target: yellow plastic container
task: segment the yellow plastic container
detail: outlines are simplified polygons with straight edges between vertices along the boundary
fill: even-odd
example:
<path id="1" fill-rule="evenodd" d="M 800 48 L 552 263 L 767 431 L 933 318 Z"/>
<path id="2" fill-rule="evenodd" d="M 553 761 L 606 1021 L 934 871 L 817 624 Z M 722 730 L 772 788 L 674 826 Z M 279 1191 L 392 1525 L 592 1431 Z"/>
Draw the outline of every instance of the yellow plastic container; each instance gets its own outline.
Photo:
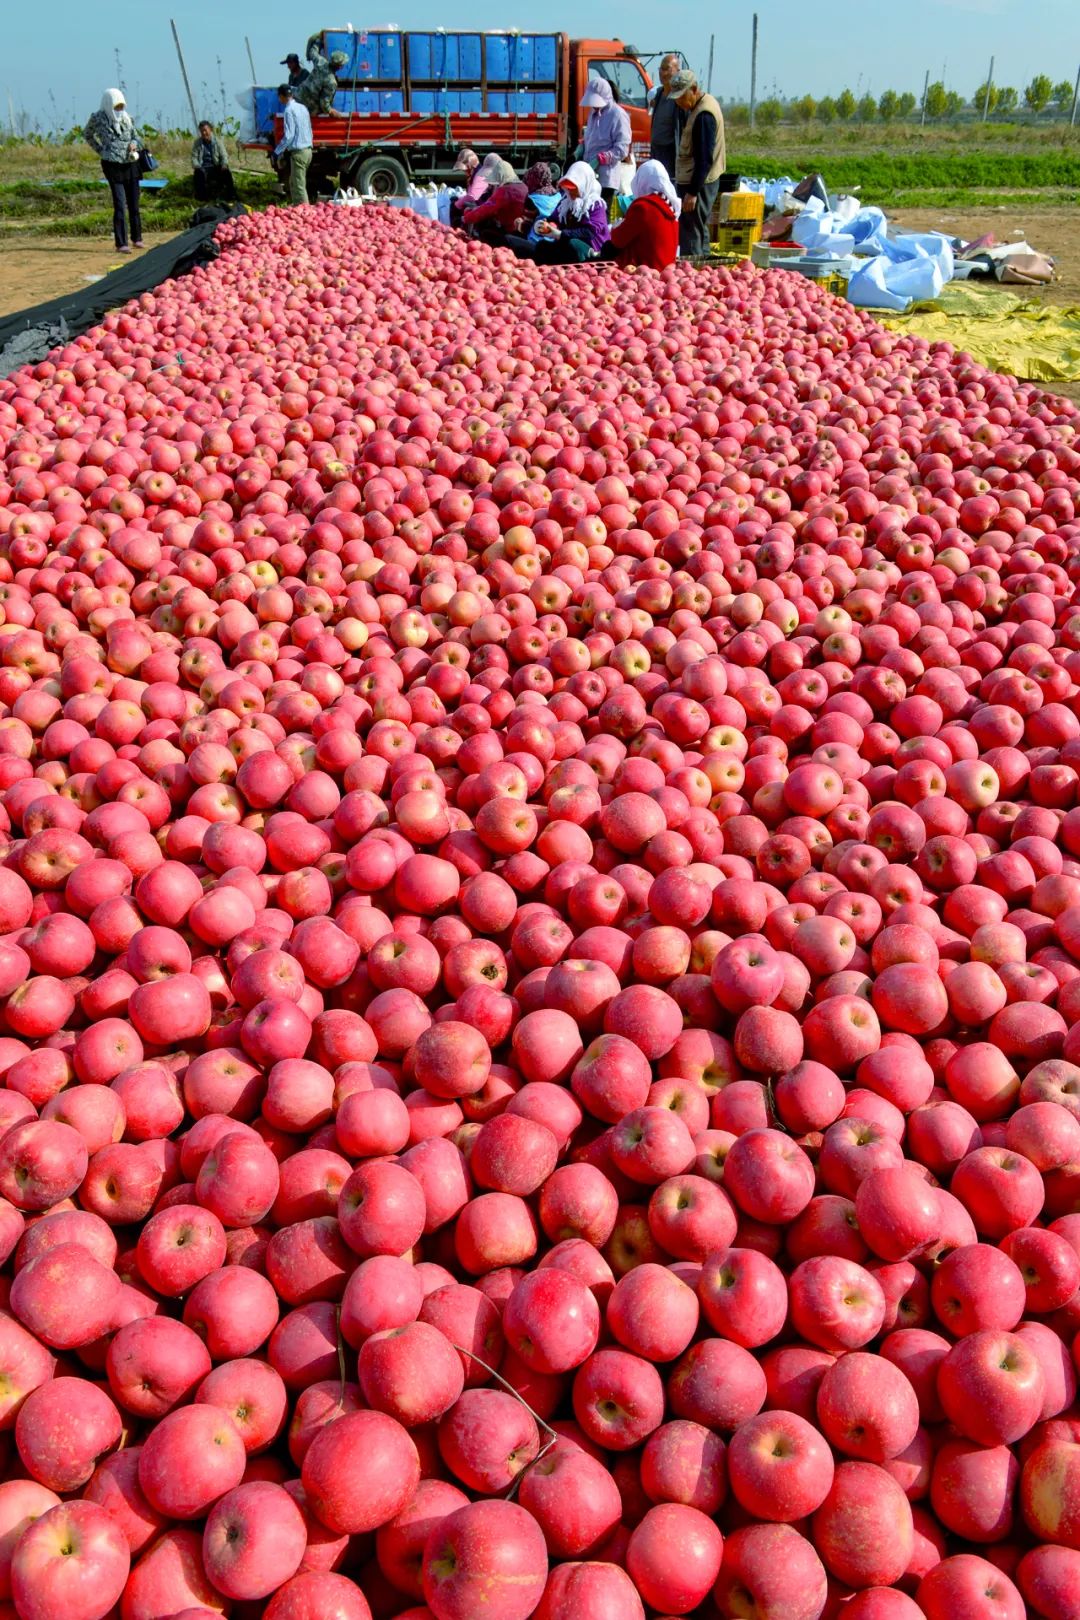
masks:
<path id="1" fill-rule="evenodd" d="M 721 201 L 721 219 L 733 222 L 737 221 L 762 223 L 764 219 L 764 198 L 760 194 L 741 191 L 727 194 Z"/>
<path id="2" fill-rule="evenodd" d="M 750 257 L 754 246 L 761 238 L 761 222 L 741 221 L 719 222 L 715 228 L 713 238 L 713 249 L 721 253 L 733 253 L 744 259 Z"/>

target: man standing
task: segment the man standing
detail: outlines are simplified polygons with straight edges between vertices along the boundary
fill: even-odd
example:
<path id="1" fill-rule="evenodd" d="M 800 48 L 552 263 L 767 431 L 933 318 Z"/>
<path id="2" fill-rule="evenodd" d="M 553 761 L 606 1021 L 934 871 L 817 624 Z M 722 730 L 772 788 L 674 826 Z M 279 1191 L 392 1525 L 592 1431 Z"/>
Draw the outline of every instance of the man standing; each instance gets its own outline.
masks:
<path id="1" fill-rule="evenodd" d="M 306 56 L 312 67 L 295 90 L 296 97 L 307 109 L 312 116 L 348 116 L 334 105 L 334 98 L 338 89 L 337 72 L 348 62 L 344 51 L 333 51 L 328 59 L 319 48 L 320 36 L 316 34 L 309 39 L 306 49 Z"/>
<path id="2" fill-rule="evenodd" d="M 659 85 L 656 90 L 652 106 L 650 156 L 662 164 L 671 179 L 675 179 L 678 146 L 683 122 L 683 115 L 681 109 L 670 93 L 670 84 L 673 76 L 679 69 L 679 58 L 672 53 L 662 59 L 659 65 Z"/>
<path id="3" fill-rule="evenodd" d="M 284 84 L 278 88 L 278 98 L 283 110 L 283 136 L 274 152 L 275 159 L 284 160 L 287 165 L 286 179 L 290 204 L 296 206 L 307 202 L 307 173 L 311 162 L 313 141 L 311 121 L 307 108 L 295 100 L 290 85 Z"/>
<path id="4" fill-rule="evenodd" d="M 669 92 L 683 110 L 686 117 L 679 144 L 675 180 L 682 202 L 680 222 L 680 253 L 685 257 L 705 255 L 709 249 L 709 222 L 726 161 L 724 123 L 719 105 L 712 96 L 702 91 L 695 75 L 690 70 L 683 70 L 672 76 Z"/>
<path id="5" fill-rule="evenodd" d="M 288 83 L 295 92 L 307 77 L 307 72 L 301 64 L 299 56 L 295 53 L 289 53 L 280 65 L 285 65 L 288 69 Z"/>

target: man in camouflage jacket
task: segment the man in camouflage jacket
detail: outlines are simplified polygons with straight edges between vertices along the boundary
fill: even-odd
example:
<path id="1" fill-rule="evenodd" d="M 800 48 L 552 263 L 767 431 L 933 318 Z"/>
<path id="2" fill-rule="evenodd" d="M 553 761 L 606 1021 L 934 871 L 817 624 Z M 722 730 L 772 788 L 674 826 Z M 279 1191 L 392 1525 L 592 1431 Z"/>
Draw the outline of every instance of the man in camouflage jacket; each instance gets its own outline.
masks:
<path id="1" fill-rule="evenodd" d="M 309 39 L 305 54 L 312 68 L 295 90 L 296 99 L 306 106 L 311 116 L 347 116 L 334 107 L 334 98 L 338 88 L 337 73 L 346 63 L 347 59 L 345 52 L 335 51 L 327 58 L 320 49 L 320 36 L 316 34 Z"/>

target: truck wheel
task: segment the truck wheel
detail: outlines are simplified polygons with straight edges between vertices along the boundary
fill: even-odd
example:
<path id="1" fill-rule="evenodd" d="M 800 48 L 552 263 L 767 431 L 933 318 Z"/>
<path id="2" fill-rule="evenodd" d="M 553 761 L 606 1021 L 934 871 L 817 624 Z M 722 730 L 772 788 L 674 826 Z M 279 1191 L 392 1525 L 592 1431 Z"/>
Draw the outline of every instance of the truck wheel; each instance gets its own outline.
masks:
<path id="1" fill-rule="evenodd" d="M 402 196 L 407 195 L 409 180 L 408 175 L 402 164 L 392 157 L 374 156 L 364 160 L 355 168 L 354 177 L 349 180 L 362 194 L 380 197 Z"/>

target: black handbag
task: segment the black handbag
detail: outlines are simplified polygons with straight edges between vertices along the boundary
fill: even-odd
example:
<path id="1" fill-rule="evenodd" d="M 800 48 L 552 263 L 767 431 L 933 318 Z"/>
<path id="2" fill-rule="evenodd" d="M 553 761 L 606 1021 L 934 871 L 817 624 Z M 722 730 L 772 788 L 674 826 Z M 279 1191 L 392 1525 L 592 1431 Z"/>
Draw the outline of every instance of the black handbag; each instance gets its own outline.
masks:
<path id="1" fill-rule="evenodd" d="M 154 172 L 159 166 L 158 161 L 146 147 L 140 147 L 138 154 L 137 161 L 140 174 L 144 175 Z"/>

